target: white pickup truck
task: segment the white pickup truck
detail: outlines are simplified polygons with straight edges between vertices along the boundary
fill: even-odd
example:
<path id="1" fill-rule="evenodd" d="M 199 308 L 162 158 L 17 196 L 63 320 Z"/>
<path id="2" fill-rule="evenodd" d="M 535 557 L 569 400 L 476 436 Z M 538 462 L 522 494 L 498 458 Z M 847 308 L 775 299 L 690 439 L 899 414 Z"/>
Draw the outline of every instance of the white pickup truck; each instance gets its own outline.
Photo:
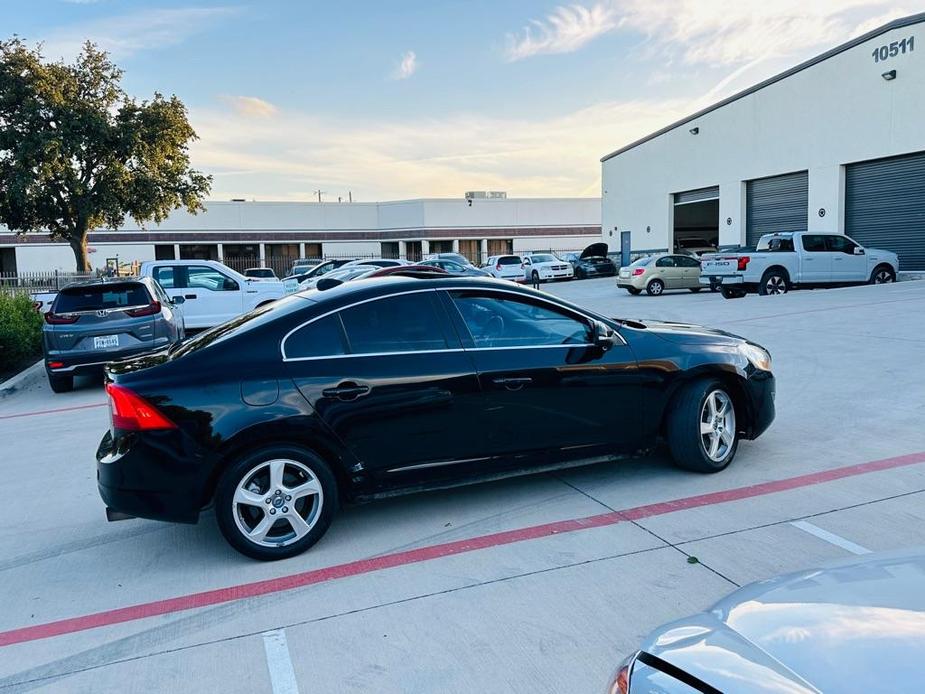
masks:
<path id="1" fill-rule="evenodd" d="M 898 256 L 890 251 L 864 247 L 843 234 L 814 232 L 787 232 L 762 235 L 755 250 L 746 252 L 709 254 L 702 257 L 700 285 L 720 288 L 725 298 L 738 298 L 753 290 L 763 295 L 786 293 L 789 289 L 801 287 L 837 286 L 868 283 L 875 284 L 895 282 L 898 266 Z"/>
<path id="2" fill-rule="evenodd" d="M 188 329 L 209 328 L 227 321 L 260 306 L 285 296 L 288 291 L 282 282 L 248 278 L 217 261 L 203 260 L 158 260 L 142 262 L 138 275 L 151 277 L 160 284 L 171 299 L 181 295 L 184 299 L 183 310 L 185 324 Z"/>

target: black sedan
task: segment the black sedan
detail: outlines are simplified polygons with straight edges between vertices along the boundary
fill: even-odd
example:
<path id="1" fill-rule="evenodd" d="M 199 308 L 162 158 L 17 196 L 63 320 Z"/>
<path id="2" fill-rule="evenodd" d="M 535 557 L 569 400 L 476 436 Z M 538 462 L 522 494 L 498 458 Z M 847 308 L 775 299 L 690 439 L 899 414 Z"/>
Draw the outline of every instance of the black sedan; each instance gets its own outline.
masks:
<path id="1" fill-rule="evenodd" d="M 585 279 L 593 277 L 610 277 L 615 275 L 617 271 L 616 264 L 607 256 L 608 248 L 607 243 L 596 243 L 588 246 L 580 253 L 568 253 L 561 257 L 572 265 L 575 279 Z"/>
<path id="2" fill-rule="evenodd" d="M 341 503 L 589 462 L 643 455 L 665 439 L 678 466 L 700 472 L 716 472 L 731 464 L 741 438 L 756 438 L 774 418 L 774 380 L 767 351 L 728 333 L 688 325 L 626 321 L 604 317 L 548 295 L 492 279 L 395 275 L 294 294 L 168 349 L 107 367 L 112 424 L 97 451 L 99 489 L 111 518 L 130 516 L 195 523 L 203 508 L 213 503 L 222 534 L 240 552 L 259 559 L 279 559 L 303 552 L 323 535 Z"/>

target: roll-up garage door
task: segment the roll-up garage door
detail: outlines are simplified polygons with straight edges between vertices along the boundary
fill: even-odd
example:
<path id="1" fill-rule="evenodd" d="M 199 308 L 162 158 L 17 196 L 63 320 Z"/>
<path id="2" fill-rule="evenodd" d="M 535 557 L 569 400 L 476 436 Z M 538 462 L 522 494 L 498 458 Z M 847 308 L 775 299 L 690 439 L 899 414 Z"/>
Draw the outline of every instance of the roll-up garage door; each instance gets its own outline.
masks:
<path id="1" fill-rule="evenodd" d="M 675 204 L 683 204 L 708 200 L 719 199 L 719 186 L 711 187 L 677 193 L 673 196 Z"/>
<path id="2" fill-rule="evenodd" d="M 898 254 L 901 270 L 925 270 L 925 152 L 903 156 L 853 164 L 846 166 L 846 233 L 863 245 L 890 250 Z"/>
<path id="3" fill-rule="evenodd" d="M 746 245 L 755 246 L 761 235 L 769 233 L 807 230 L 808 212 L 808 172 L 804 171 L 785 175 L 747 181 L 746 212 Z"/>

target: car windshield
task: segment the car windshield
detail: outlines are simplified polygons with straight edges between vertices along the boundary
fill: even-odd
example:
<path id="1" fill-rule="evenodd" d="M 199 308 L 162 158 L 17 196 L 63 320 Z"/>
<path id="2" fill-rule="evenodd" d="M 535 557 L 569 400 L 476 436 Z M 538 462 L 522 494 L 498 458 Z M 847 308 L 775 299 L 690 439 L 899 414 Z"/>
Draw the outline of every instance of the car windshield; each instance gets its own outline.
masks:
<path id="1" fill-rule="evenodd" d="M 530 257 L 534 263 L 556 262 L 556 258 L 550 254 L 537 254 Z"/>
<path id="2" fill-rule="evenodd" d="M 648 256 L 643 258 L 638 259 L 632 263 L 631 263 L 630 267 L 643 267 L 649 265 L 652 261 L 655 256 Z"/>
<path id="3" fill-rule="evenodd" d="M 141 306 L 149 304 L 151 299 L 145 286 L 137 282 L 130 283 L 111 284 L 71 287 L 61 290 L 57 297 L 52 310 L 56 313 L 67 313 L 104 310 L 135 306 Z"/>

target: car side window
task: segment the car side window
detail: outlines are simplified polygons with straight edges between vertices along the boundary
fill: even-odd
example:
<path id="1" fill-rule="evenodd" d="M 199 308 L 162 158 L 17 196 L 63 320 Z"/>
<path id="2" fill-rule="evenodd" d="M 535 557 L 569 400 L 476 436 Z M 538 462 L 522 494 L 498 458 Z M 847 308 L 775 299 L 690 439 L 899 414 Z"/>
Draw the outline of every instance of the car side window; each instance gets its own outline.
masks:
<path id="1" fill-rule="evenodd" d="M 175 277 L 175 268 L 171 266 L 154 267 L 153 273 L 153 277 L 158 284 L 165 289 L 170 288 L 176 288 L 180 286 Z"/>
<path id="2" fill-rule="evenodd" d="M 826 243 L 824 235 L 802 235 L 802 243 L 804 251 L 809 252 L 823 252 L 827 251 Z"/>
<path id="3" fill-rule="evenodd" d="M 687 256 L 678 256 L 676 259 L 678 265 L 682 267 L 695 268 L 700 268 L 700 263 L 695 258 Z"/>
<path id="4" fill-rule="evenodd" d="M 853 255 L 856 244 L 846 237 L 835 235 L 830 235 L 825 237 L 828 250 L 832 252 L 839 252 Z"/>
<path id="5" fill-rule="evenodd" d="M 339 315 L 334 314 L 305 325 L 287 338 L 285 344 L 286 357 L 290 359 L 297 358 L 312 358 L 341 355 L 347 354 L 347 345 L 341 321 Z"/>
<path id="6" fill-rule="evenodd" d="M 590 326 L 569 313 L 547 304 L 511 296 L 474 292 L 453 292 L 451 296 L 471 336 L 475 348 L 495 348 L 564 345 L 587 344 L 591 341 Z"/>
<path id="7" fill-rule="evenodd" d="M 421 292 L 373 300 L 342 310 L 340 316 L 346 333 L 349 354 L 367 354 L 424 351 L 447 349 L 448 345 L 443 331 L 434 292 Z"/>
<path id="8" fill-rule="evenodd" d="M 667 256 L 659 259 L 656 263 L 656 267 L 676 267 L 675 259 L 671 256 Z"/>
<path id="9" fill-rule="evenodd" d="M 203 289 L 213 291 L 237 291 L 239 287 L 237 282 L 218 271 L 210 267 L 204 266 L 191 266 L 187 268 L 187 287 L 192 288 Z"/>

